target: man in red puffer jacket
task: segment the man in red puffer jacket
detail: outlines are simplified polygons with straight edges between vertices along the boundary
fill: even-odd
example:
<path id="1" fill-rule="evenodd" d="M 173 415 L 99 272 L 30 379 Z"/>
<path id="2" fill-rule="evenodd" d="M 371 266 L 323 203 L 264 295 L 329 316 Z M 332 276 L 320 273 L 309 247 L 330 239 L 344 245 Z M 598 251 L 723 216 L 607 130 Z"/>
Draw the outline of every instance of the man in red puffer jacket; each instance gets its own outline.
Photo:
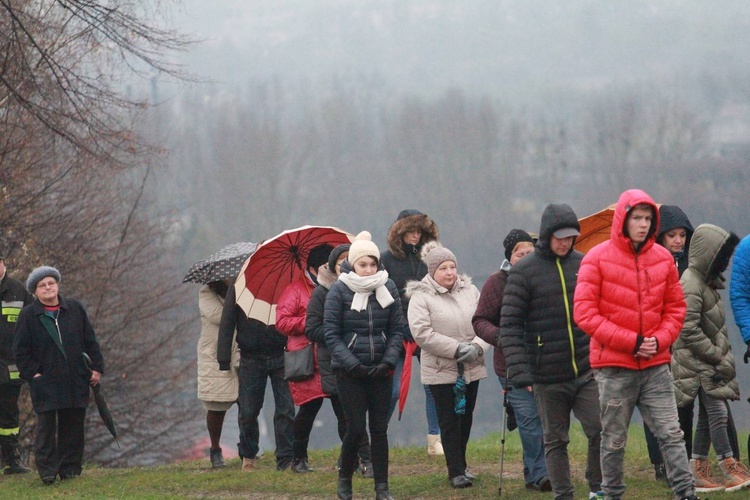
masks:
<path id="1" fill-rule="evenodd" d="M 599 387 L 602 428 L 601 450 L 602 488 L 606 498 L 619 499 L 624 495 L 623 462 L 629 424 L 635 405 L 657 438 L 667 466 L 668 479 L 678 499 L 695 499 L 695 487 L 678 418 L 672 377 L 668 367 L 671 359 L 670 347 L 680 334 L 686 312 L 684 297 L 672 256 L 667 249 L 654 243 L 659 223 L 659 212 L 652 198 L 641 190 L 633 189 L 622 193 L 616 207 L 609 241 L 596 245 L 584 258 L 580 267 L 574 301 L 574 318 L 579 327 L 590 336 L 590 360 Z"/>

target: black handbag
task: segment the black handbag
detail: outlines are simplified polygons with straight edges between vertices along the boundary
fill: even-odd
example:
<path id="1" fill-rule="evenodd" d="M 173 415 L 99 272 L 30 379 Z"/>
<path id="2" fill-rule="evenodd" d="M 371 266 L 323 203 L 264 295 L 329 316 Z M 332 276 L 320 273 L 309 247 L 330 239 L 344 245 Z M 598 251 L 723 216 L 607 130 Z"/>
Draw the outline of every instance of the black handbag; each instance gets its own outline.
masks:
<path id="1" fill-rule="evenodd" d="M 284 379 L 287 381 L 299 381 L 307 379 L 313 376 L 314 372 L 314 343 L 309 343 L 300 350 L 288 351 L 285 347 L 284 356 Z"/>

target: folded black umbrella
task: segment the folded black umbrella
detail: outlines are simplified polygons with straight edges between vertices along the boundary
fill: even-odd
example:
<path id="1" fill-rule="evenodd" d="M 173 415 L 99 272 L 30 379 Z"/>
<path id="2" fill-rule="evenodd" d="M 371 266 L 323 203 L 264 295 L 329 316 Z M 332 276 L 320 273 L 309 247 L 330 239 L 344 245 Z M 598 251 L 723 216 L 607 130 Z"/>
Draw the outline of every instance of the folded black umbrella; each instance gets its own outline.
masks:
<path id="1" fill-rule="evenodd" d="M 119 448 L 120 446 L 117 437 L 117 432 L 113 418 L 107 402 L 101 391 L 101 383 L 99 383 L 92 387 L 95 402 L 99 415 L 112 435 Z M 91 366 L 92 362 L 88 354 L 84 352 L 83 355 L 89 374 L 89 380 L 91 375 L 92 370 Z"/>

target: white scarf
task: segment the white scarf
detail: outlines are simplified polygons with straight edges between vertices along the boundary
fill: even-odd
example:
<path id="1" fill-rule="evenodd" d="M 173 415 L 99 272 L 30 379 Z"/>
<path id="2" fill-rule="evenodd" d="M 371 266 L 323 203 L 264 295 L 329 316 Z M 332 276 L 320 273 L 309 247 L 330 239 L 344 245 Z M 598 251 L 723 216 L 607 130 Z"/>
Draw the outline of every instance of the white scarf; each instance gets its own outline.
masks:
<path id="1" fill-rule="evenodd" d="M 382 270 L 370 276 L 359 276 L 354 272 L 344 273 L 340 275 L 338 279 L 345 283 L 354 294 L 352 302 L 351 309 L 358 312 L 366 309 L 369 297 L 374 291 L 376 299 L 381 307 L 385 308 L 395 302 L 385 285 L 389 278 L 387 271 Z"/>

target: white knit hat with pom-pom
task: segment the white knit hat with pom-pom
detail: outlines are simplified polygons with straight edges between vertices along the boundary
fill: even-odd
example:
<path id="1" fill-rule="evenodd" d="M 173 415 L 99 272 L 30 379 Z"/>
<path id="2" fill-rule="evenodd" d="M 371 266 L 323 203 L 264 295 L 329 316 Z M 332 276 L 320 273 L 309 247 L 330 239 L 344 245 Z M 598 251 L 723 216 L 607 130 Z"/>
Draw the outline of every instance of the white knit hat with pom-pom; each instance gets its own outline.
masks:
<path id="1" fill-rule="evenodd" d="M 349 250 L 348 259 L 349 263 L 353 265 L 358 259 L 366 256 L 370 256 L 374 258 L 379 262 L 380 257 L 380 253 L 376 245 L 371 240 L 371 234 L 367 231 L 361 231 L 356 237 Z"/>
<path id="2" fill-rule="evenodd" d="M 457 260 L 454 254 L 448 249 L 436 241 L 431 241 L 424 244 L 421 250 L 421 256 L 423 261 L 427 265 L 429 275 L 434 278 L 435 271 L 444 261 L 452 261 L 457 264 Z"/>

